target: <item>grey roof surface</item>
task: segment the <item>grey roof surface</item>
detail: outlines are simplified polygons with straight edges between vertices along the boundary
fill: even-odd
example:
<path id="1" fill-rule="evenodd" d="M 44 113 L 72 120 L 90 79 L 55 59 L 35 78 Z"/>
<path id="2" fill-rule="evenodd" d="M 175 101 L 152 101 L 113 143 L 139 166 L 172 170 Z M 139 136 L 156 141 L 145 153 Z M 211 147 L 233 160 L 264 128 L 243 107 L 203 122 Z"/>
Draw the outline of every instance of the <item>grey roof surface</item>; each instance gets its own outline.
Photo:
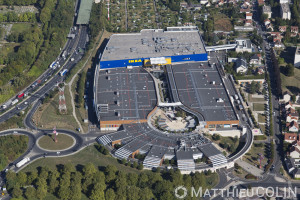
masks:
<path id="1" fill-rule="evenodd" d="M 279 4 L 281 5 L 281 8 L 284 13 L 290 12 L 290 8 L 288 3 Z"/>
<path id="2" fill-rule="evenodd" d="M 191 148 L 183 148 L 181 149 L 176 151 L 176 156 L 177 160 L 193 160 L 193 152 Z"/>
<path id="3" fill-rule="evenodd" d="M 153 110 L 156 105 L 157 100 L 153 81 L 150 75 L 142 68 L 137 67 L 132 69 L 120 68 L 99 71 L 98 82 L 97 80 L 96 90 L 97 100 L 96 104 L 100 105 L 101 104 L 107 104 L 107 110 L 104 109 L 100 111 L 100 120 L 108 121 L 113 120 L 131 120 L 146 119 L 148 114 Z M 117 113 L 121 114 L 119 117 Z"/>
<path id="4" fill-rule="evenodd" d="M 81 0 L 80 2 L 80 6 L 77 19 L 76 24 L 89 24 L 90 15 L 93 3 L 94 0 Z"/>
<path id="5" fill-rule="evenodd" d="M 248 68 L 248 65 L 245 59 L 244 58 L 240 58 L 236 60 L 236 67 L 244 66 L 244 67 Z"/>
<path id="6" fill-rule="evenodd" d="M 207 157 L 215 156 L 216 155 L 221 154 L 221 153 L 213 144 L 209 143 L 210 144 L 203 145 L 199 147 L 198 147 L 201 152 L 203 152 L 203 154 Z"/>
<path id="7" fill-rule="evenodd" d="M 246 47 L 247 48 L 251 48 L 251 40 L 250 39 L 240 38 L 236 38 L 235 41 L 243 41 L 244 42 L 243 45 L 240 45 L 240 43 L 237 47 L 237 48 L 241 48 Z"/>
<path id="8" fill-rule="evenodd" d="M 211 67 L 206 63 L 201 63 L 189 63 L 172 65 L 172 69 L 174 76 L 178 94 L 179 94 L 179 98 L 182 103 L 189 108 L 196 111 L 204 116 L 205 121 L 222 121 L 237 120 L 237 118 L 225 89 L 215 65 Z M 221 99 L 225 102 L 217 102 L 217 99 Z M 215 84 L 212 84 L 214 80 Z"/>
<path id="9" fill-rule="evenodd" d="M 264 14 L 266 12 L 271 12 L 271 7 L 266 5 L 263 6 L 263 10 Z"/>
<path id="10" fill-rule="evenodd" d="M 162 57 L 178 55 L 199 54 L 206 53 L 200 34 L 198 30 L 192 30 L 184 31 L 175 27 L 169 29 L 169 31 L 165 31 L 161 29 L 143 29 L 140 33 L 122 34 L 115 34 L 111 36 L 102 56 L 101 61 L 115 60 L 132 59 L 139 58 Z"/>
<path id="11" fill-rule="evenodd" d="M 164 158 L 163 157 L 165 153 L 168 149 L 165 147 L 152 146 L 151 150 L 148 152 L 147 156 L 160 158 Z"/>

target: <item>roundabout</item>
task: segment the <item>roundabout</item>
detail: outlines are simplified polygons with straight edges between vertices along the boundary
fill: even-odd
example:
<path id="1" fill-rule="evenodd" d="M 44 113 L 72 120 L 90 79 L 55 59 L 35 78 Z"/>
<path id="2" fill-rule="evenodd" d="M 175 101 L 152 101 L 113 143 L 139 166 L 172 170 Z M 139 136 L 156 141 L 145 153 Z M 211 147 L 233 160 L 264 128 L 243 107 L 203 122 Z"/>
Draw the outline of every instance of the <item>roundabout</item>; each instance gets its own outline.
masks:
<path id="1" fill-rule="evenodd" d="M 56 136 L 56 139 L 54 134 L 48 134 L 44 135 L 37 139 L 37 146 L 41 149 L 48 151 L 58 151 L 67 150 L 73 147 L 76 143 L 76 142 L 75 138 L 66 134 L 61 133 Z"/>

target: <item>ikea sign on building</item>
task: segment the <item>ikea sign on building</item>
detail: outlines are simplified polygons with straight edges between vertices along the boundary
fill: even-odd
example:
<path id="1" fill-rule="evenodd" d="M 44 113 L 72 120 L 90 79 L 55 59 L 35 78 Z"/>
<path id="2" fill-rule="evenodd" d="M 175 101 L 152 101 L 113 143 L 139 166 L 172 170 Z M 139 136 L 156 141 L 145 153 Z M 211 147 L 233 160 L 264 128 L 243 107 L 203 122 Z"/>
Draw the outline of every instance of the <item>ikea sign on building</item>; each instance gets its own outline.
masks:
<path id="1" fill-rule="evenodd" d="M 117 68 L 121 67 L 134 66 L 143 66 L 144 62 L 144 60 L 148 60 L 151 58 L 136 58 L 134 59 L 115 60 L 104 61 L 100 61 L 100 69 Z M 183 55 L 169 56 L 171 59 L 171 63 L 183 62 L 198 61 L 207 61 L 207 53 L 202 53 L 204 54 L 197 54 Z"/>

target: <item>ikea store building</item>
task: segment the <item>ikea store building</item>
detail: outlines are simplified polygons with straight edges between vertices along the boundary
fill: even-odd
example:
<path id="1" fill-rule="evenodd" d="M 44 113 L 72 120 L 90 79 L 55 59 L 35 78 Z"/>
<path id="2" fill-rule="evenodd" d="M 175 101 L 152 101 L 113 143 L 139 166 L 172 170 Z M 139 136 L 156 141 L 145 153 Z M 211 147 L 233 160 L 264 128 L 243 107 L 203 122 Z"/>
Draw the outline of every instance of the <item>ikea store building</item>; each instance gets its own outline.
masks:
<path id="1" fill-rule="evenodd" d="M 197 27 L 192 26 L 188 27 L 168 27 L 167 30 L 157 29 L 144 29 L 139 33 L 119 34 L 115 34 L 111 36 L 100 59 L 100 70 L 104 69 L 121 67 L 142 66 L 146 66 L 156 64 L 170 64 L 194 61 L 207 61 L 207 55 L 203 41 Z"/>

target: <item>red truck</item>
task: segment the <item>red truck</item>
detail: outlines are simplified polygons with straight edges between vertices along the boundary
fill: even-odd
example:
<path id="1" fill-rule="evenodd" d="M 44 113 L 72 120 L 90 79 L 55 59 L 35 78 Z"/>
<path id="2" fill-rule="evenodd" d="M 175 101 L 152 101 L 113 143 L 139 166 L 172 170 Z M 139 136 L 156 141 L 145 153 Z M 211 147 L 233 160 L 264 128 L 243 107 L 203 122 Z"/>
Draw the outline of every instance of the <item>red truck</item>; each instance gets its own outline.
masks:
<path id="1" fill-rule="evenodd" d="M 24 93 L 22 93 L 18 95 L 17 98 L 19 99 L 23 97 L 24 97 Z"/>

